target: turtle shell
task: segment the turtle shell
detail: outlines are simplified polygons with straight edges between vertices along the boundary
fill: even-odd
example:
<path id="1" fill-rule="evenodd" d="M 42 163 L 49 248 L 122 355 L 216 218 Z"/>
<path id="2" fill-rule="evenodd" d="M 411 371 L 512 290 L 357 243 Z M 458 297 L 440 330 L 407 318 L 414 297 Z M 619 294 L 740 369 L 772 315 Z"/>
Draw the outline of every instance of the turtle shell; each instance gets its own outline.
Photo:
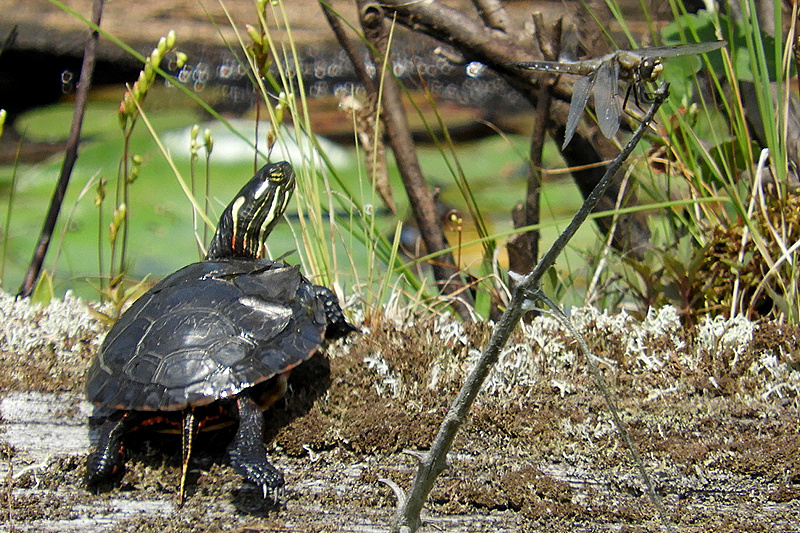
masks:
<path id="1" fill-rule="evenodd" d="M 162 280 L 135 302 L 112 328 L 92 364 L 87 379 L 87 398 L 102 408 L 125 410 L 150 410 L 173 411 L 202 405 L 234 396 L 246 389 L 291 369 L 311 356 L 323 341 L 326 325 L 324 302 L 315 296 L 312 284 L 300 274 L 299 268 L 266 260 L 238 259 L 194 262 Z"/>

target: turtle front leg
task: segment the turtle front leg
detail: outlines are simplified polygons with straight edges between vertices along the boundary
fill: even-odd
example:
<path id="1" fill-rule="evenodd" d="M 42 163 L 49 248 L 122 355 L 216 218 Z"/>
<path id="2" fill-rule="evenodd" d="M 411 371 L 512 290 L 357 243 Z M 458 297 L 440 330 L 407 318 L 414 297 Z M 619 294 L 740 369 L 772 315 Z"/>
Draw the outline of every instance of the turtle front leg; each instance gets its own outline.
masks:
<path id="1" fill-rule="evenodd" d="M 346 320 L 339 303 L 338 299 L 331 289 L 326 287 L 317 285 L 313 285 L 313 292 L 315 297 L 323 306 L 327 323 L 325 335 L 325 339 L 338 339 L 358 330 L 352 325 Z"/>
<path id="2" fill-rule="evenodd" d="M 262 413 L 255 401 L 245 394 L 237 396 L 236 402 L 238 410 L 239 426 L 233 441 L 228 447 L 228 452 L 235 471 L 251 482 L 262 488 L 265 498 L 271 489 L 274 493 L 276 503 L 280 490 L 284 485 L 284 477 L 268 460 L 263 442 L 264 422 Z"/>
<path id="3" fill-rule="evenodd" d="M 112 482 L 114 478 L 120 476 L 124 470 L 124 450 L 122 437 L 127 428 L 127 418 L 130 413 L 126 411 L 118 411 L 107 417 L 100 427 L 100 437 L 95 449 L 87 458 L 86 485 L 89 490 L 95 492 L 99 491 L 102 485 Z"/>

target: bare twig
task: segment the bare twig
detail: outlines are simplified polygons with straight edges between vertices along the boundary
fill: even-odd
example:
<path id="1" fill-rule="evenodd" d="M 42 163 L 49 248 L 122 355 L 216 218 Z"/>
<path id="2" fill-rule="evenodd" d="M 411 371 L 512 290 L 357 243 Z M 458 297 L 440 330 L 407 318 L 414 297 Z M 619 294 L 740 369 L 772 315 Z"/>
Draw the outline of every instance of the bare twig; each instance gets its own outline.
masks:
<path id="1" fill-rule="evenodd" d="M 420 527 L 420 512 L 437 476 L 443 471 L 446 465 L 446 457 L 458 430 L 465 419 L 486 377 L 497 360 L 501 350 L 526 309 L 530 308 L 531 299 L 538 299 L 541 280 L 544 274 L 552 265 L 607 190 L 612 179 L 636 146 L 658 110 L 668 95 L 668 83 L 663 83 L 656 92 L 653 105 L 625 147 L 607 168 L 603 177 L 592 192 L 588 195 L 581 208 L 564 231 L 542 258 L 530 274 L 521 278 L 513 289 L 511 302 L 495 327 L 487 344 L 466 379 L 443 421 L 431 448 L 423 457 L 411 489 L 403 505 L 399 506 L 393 525 L 393 532 L 414 532 Z"/>
<path id="2" fill-rule="evenodd" d="M 320 5 L 333 32 L 339 44 L 345 52 L 353 66 L 357 77 L 359 81 L 365 88 L 368 94 L 372 94 L 377 93 L 377 87 L 372 79 L 369 75 L 366 67 L 357 48 L 347 36 L 345 29 L 338 14 L 332 9 L 328 2 L 320 0 Z"/>
<path id="3" fill-rule="evenodd" d="M 540 218 L 540 195 L 542 179 L 542 155 L 547 133 L 552 100 L 550 92 L 558 77 L 544 73 L 540 78 L 533 129 L 529 154 L 530 158 L 526 198 L 520 214 L 514 220 L 515 227 L 538 225 Z M 531 271 L 538 257 L 538 247 L 540 232 L 536 229 L 513 236 L 507 244 L 509 252 L 509 270 L 521 274 L 526 274 Z M 533 16 L 538 29 L 537 34 L 540 49 L 548 60 L 554 60 L 560 46 L 562 22 L 560 18 L 553 26 L 549 40 L 545 43 L 542 18 L 540 14 Z"/>
<path id="4" fill-rule="evenodd" d="M 612 416 L 615 425 L 620 435 L 632 457 L 641 478 L 646 487 L 648 496 L 656 509 L 665 528 L 669 531 L 673 529 L 669 517 L 645 467 L 643 461 L 619 415 L 619 410 L 616 405 L 588 346 L 583 336 L 575 329 L 570 320 L 560 307 L 547 296 L 540 289 L 536 289 L 533 294 L 535 298 L 544 302 L 551 310 L 553 314 L 572 335 L 576 340 L 580 350 L 584 356 L 597 385 Z"/>
<path id="5" fill-rule="evenodd" d="M 37 282 L 60 211 L 73 168 L 78 156 L 81 129 L 94 67 L 96 54 L 96 46 L 99 36 L 97 30 L 92 30 L 86 43 L 81 73 L 76 91 L 74 115 L 66 147 L 64 161 L 59 178 L 35 251 L 18 295 L 22 297 L 29 297 Z M 104 0 L 95 0 L 93 5 L 92 20 L 95 26 L 99 26 L 102 16 Z"/>
<path id="6" fill-rule="evenodd" d="M 357 102 L 355 98 L 347 105 L 339 104 L 345 109 L 352 112 L 359 140 L 365 152 L 364 157 L 368 175 L 386 207 L 393 213 L 397 213 L 391 185 L 389 180 L 385 155 L 383 130 L 378 119 L 378 104 L 377 100 L 378 88 L 368 73 L 359 51 L 347 35 L 343 24 L 339 16 L 325 0 L 319 0 L 320 5 L 332 30 L 339 44 L 345 52 L 354 68 L 357 77 L 369 96 L 365 102 Z"/>

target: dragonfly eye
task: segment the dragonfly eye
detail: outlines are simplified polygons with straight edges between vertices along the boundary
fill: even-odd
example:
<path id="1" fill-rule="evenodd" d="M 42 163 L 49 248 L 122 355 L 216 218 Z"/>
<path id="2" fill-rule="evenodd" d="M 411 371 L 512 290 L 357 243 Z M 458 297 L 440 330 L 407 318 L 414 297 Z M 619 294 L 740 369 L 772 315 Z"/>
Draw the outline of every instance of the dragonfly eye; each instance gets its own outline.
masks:
<path id="1" fill-rule="evenodd" d="M 646 58 L 642 60 L 639 70 L 640 80 L 650 82 L 657 80 L 663 71 L 663 63 L 658 59 Z"/>

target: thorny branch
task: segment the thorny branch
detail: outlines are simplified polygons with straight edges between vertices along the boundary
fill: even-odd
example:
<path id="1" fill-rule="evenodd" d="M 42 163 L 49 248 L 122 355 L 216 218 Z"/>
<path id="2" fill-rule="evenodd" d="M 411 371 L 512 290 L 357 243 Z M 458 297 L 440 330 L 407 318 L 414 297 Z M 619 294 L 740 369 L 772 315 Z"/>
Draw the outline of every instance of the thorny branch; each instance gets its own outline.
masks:
<path id="1" fill-rule="evenodd" d="M 393 532 L 414 532 L 421 526 L 420 513 L 437 477 L 446 468 L 446 457 L 458 430 L 463 423 L 488 374 L 498 359 L 499 354 L 524 312 L 539 295 L 541 279 L 606 192 L 612 179 L 638 143 L 658 110 L 668 95 L 668 84 L 663 82 L 655 94 L 654 103 L 624 148 L 606 169 L 604 175 L 595 188 L 586 198 L 581 208 L 564 231 L 537 264 L 531 273 L 521 278 L 513 289 L 511 302 L 495 327 L 490 338 L 479 359 L 472 368 L 443 421 L 431 447 L 423 456 L 411 489 L 405 501 L 400 504 L 392 528 Z"/>

